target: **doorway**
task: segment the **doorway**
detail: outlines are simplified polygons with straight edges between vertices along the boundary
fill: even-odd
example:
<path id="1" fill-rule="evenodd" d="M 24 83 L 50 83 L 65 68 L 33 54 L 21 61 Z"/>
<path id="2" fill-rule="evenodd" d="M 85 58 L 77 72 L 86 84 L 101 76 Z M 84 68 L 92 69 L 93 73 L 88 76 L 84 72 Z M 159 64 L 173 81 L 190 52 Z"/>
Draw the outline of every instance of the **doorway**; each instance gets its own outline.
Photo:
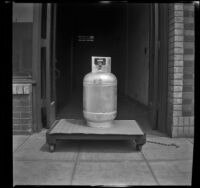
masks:
<path id="1" fill-rule="evenodd" d="M 84 75 L 91 72 L 91 56 L 106 56 L 111 57 L 111 72 L 117 77 L 118 81 L 117 119 L 133 119 L 139 122 L 140 126 L 145 130 L 151 129 L 149 119 L 149 58 L 149 29 L 150 31 L 149 20 L 150 8 L 149 4 L 105 4 L 90 4 L 85 3 L 81 4 L 67 4 L 57 5 L 57 35 L 56 54 L 57 58 L 56 69 L 56 119 L 64 118 L 73 119 L 83 119 L 82 110 L 82 83 Z M 83 40 L 80 38 L 86 38 Z"/>

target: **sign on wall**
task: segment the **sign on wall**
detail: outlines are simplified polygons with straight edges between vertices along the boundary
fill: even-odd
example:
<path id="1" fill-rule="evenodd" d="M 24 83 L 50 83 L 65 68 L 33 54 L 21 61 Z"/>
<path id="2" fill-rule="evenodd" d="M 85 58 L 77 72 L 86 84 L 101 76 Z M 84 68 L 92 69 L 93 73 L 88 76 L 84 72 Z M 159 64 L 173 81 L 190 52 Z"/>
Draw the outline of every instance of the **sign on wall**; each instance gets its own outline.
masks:
<path id="1" fill-rule="evenodd" d="M 78 37 L 78 41 L 81 42 L 93 42 L 94 40 L 94 36 L 87 36 L 79 35 Z"/>
<path id="2" fill-rule="evenodd" d="M 33 22 L 33 3 L 14 3 L 13 1 L 13 22 Z"/>

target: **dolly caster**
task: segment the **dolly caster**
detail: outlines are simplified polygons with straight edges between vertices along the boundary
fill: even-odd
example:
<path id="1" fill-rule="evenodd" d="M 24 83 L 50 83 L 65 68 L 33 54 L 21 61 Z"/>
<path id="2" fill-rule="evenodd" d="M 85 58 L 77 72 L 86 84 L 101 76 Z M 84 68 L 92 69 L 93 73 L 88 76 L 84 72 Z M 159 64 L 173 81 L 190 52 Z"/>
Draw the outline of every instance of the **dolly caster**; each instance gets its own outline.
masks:
<path id="1" fill-rule="evenodd" d="M 55 150 L 55 145 L 51 144 L 50 146 L 49 144 L 49 150 L 50 152 L 54 152 Z"/>
<path id="2" fill-rule="evenodd" d="M 139 151 L 143 150 L 142 149 L 142 145 L 137 144 L 136 146 L 136 150 Z"/>

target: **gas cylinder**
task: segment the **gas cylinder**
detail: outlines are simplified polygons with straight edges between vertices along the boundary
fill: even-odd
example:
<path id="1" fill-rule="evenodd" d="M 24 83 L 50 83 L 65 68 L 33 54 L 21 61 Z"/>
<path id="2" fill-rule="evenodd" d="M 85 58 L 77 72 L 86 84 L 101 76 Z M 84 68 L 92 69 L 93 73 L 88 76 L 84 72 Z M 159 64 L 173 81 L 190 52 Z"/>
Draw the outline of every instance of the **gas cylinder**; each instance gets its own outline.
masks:
<path id="1" fill-rule="evenodd" d="M 92 127 L 107 128 L 113 126 L 113 120 L 116 118 L 117 114 L 117 79 L 115 75 L 111 73 L 111 57 L 100 57 L 92 56 L 92 72 L 89 73 L 84 76 L 83 83 L 83 115 L 86 120 L 88 126 Z"/>

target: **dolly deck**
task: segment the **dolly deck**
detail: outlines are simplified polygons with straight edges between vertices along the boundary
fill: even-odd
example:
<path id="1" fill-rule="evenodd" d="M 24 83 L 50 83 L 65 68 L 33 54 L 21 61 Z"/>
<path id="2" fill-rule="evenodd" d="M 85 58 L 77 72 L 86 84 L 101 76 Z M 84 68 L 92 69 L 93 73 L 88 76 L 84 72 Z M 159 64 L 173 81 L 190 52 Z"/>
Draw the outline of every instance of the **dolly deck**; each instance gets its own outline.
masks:
<path id="1" fill-rule="evenodd" d="M 114 120 L 113 122 L 113 126 L 109 128 L 96 128 L 87 126 L 85 120 L 67 119 L 59 119 L 61 120 L 57 120 L 47 132 L 46 135 L 46 140 L 49 145 L 49 149 L 52 153 L 55 149 L 57 139 L 58 140 L 90 140 L 88 139 L 95 140 L 125 140 L 130 139 L 134 141 L 136 145 L 136 149 L 141 152 L 142 147 L 146 142 L 146 135 L 141 129 L 135 120 Z"/>

